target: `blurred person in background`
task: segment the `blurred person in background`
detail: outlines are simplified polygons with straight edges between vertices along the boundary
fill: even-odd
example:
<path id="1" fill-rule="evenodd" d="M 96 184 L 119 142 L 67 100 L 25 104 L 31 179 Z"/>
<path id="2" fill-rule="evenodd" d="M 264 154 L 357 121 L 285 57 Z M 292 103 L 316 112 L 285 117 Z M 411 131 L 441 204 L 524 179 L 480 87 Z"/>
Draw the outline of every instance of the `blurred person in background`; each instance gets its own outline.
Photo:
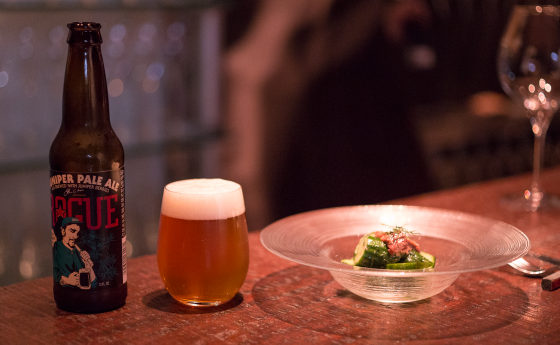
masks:
<path id="1" fill-rule="evenodd" d="M 371 204 L 433 190 L 416 137 L 408 117 L 408 97 L 412 91 L 403 72 L 403 44 L 407 38 L 407 29 L 411 24 L 425 26 L 430 25 L 430 9 L 423 0 L 386 1 L 378 0 L 262 0 L 241 2 L 237 11 L 233 10 L 227 20 L 231 27 L 246 19 L 247 27 L 236 32 L 240 35 L 232 39 L 223 59 L 227 93 L 225 106 L 227 131 L 224 176 L 243 185 L 250 229 L 257 230 L 284 216 L 320 208 L 362 204 Z"/>

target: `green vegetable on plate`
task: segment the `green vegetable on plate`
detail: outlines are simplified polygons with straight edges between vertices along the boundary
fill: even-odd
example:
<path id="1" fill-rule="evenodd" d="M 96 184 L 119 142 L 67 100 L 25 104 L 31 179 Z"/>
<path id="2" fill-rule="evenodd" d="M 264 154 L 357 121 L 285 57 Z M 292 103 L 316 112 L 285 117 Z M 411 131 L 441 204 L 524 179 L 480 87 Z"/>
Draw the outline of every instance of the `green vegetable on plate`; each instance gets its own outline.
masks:
<path id="1" fill-rule="evenodd" d="M 360 240 L 355 250 L 353 258 L 342 260 L 342 263 L 355 266 L 374 268 L 382 268 L 398 270 L 423 269 L 433 268 L 437 259 L 432 255 L 428 253 L 420 251 L 419 246 L 416 242 L 408 238 L 407 235 L 412 233 L 399 226 L 394 226 L 387 232 L 374 232 L 364 235 Z"/>

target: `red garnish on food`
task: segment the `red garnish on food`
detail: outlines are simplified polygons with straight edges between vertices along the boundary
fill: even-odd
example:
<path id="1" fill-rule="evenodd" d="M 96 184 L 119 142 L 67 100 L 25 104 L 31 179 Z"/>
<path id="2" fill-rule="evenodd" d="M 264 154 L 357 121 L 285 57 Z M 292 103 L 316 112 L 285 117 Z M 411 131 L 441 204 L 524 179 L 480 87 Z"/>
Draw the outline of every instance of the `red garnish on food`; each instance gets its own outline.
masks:
<path id="1" fill-rule="evenodd" d="M 420 252 L 420 247 L 418 243 L 413 240 L 411 240 L 411 239 L 407 237 L 407 240 L 410 245 L 412 245 L 417 252 Z"/>
<path id="2" fill-rule="evenodd" d="M 386 244 L 388 249 L 388 253 L 393 256 L 397 254 L 408 254 L 412 250 L 420 251 L 419 246 L 415 241 L 408 239 L 404 231 L 396 231 L 386 232 L 376 231 L 375 236 L 382 240 Z"/>

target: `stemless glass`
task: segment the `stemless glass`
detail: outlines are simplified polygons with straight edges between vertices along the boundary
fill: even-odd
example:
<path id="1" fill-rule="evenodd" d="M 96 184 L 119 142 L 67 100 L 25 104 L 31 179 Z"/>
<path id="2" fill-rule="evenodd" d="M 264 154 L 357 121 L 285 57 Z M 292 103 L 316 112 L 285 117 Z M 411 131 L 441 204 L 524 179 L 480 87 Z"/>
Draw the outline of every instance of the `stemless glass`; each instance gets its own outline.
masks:
<path id="1" fill-rule="evenodd" d="M 184 304 L 192 306 L 215 306 L 231 300 L 239 290 L 245 280 L 248 269 L 249 259 L 248 233 L 245 217 L 245 208 L 241 186 L 234 182 L 217 179 L 194 179 L 174 182 L 167 185 L 164 190 L 160 219 L 157 253 L 157 259 L 160 275 L 166 288 L 173 298 Z"/>
<path id="2" fill-rule="evenodd" d="M 541 172 L 543 165 L 545 140 L 547 131 L 552 117 L 557 110 L 560 102 L 560 66 L 559 62 L 560 48 L 560 6 L 519 5 L 514 8 L 502 37 L 497 62 L 499 79 L 504 90 L 517 104 L 523 106 L 530 121 L 534 135 L 533 180 L 529 189 L 519 195 L 506 197 L 502 200 L 508 207 L 536 211 L 543 208 L 550 207 L 556 208 L 560 207 L 560 200 L 556 197 L 544 194 L 541 182 Z"/>

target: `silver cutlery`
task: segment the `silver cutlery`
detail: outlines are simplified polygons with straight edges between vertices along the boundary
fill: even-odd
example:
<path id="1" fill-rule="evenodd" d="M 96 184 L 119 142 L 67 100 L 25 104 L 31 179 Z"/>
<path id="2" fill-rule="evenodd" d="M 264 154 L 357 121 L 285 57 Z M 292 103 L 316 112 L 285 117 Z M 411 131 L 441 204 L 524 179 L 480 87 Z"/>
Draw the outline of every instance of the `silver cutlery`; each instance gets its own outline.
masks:
<path id="1" fill-rule="evenodd" d="M 529 262 L 524 258 L 521 258 L 509 263 L 510 266 L 523 273 L 529 276 L 541 276 L 544 272 L 553 267 L 544 268 Z M 544 277 L 541 283 L 542 289 L 546 291 L 552 291 L 560 287 L 560 271 L 557 271 Z M 545 255 L 539 254 L 533 252 L 529 252 L 526 256 L 540 260 L 544 262 L 549 263 L 555 266 L 560 266 L 560 260 Z"/>
<path id="2" fill-rule="evenodd" d="M 534 276 L 539 275 L 545 272 L 547 270 L 539 266 L 533 264 L 529 262 L 523 258 L 520 258 L 516 260 L 509 263 L 510 266 L 523 273 L 527 275 L 531 275 Z"/>

